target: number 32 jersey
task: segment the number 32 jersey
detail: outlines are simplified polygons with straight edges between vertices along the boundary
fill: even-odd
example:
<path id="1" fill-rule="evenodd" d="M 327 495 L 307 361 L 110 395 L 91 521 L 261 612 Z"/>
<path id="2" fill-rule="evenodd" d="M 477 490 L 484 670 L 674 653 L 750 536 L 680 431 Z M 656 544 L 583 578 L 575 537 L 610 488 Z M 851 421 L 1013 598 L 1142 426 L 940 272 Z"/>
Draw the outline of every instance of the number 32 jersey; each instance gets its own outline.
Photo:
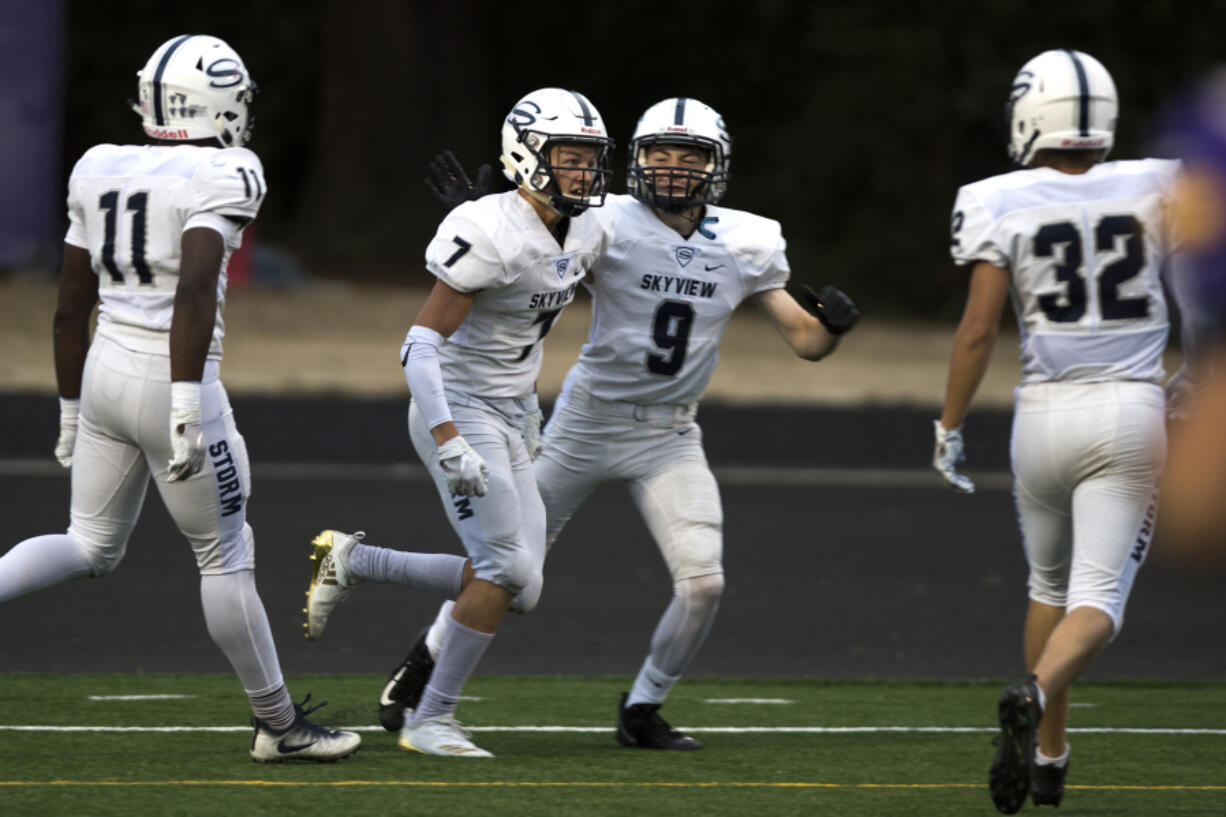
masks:
<path id="1" fill-rule="evenodd" d="M 64 242 L 87 250 L 99 282 L 100 300 L 98 334 L 139 352 L 169 356 L 169 335 L 179 274 L 182 233 L 199 226 L 216 230 L 224 238 L 225 250 L 218 282 L 217 313 L 208 357 L 221 359 L 226 268 L 231 253 L 241 245 L 241 226 L 255 218 L 266 191 L 261 163 L 255 154 L 246 148 L 216 148 L 190 145 L 148 146 L 102 144 L 88 150 L 75 165 L 69 180 L 68 211 L 70 223 Z"/>
<path id="2" fill-rule="evenodd" d="M 596 398 L 640 404 L 687 404 L 699 401 L 717 365 L 719 344 L 732 313 L 747 298 L 765 291 L 784 287 L 790 275 L 780 223 L 742 211 L 707 205 L 704 219 L 687 239 L 659 220 L 651 208 L 628 195 L 609 195 L 604 206 L 592 211 L 609 233 L 609 247 L 594 269 L 592 319 L 589 337 L 566 382 L 580 384 Z"/>
<path id="3" fill-rule="evenodd" d="M 1150 159 L 1099 164 L 1080 176 L 1046 168 L 1022 169 L 961 187 L 955 204 L 952 225 L 951 254 L 958 265 L 985 261 L 1011 272 L 1011 295 L 1020 330 L 1024 382 L 1130 380 L 1162 382 L 1162 355 L 1170 328 L 1160 275 L 1171 249 L 1167 218 L 1179 163 Z"/>

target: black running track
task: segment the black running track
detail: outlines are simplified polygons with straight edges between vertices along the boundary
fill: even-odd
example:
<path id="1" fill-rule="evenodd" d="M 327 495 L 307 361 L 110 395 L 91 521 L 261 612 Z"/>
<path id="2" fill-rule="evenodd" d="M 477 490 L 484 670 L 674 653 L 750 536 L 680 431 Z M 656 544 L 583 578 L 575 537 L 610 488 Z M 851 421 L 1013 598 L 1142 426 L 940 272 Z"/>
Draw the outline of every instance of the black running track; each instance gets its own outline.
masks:
<path id="1" fill-rule="evenodd" d="M 706 404 L 700 413 L 709 457 L 723 479 L 727 589 L 715 627 L 691 675 L 939 678 L 1010 677 L 1019 673 L 1025 573 L 1010 496 L 999 473 L 1007 469 L 1008 414 L 980 411 L 966 426 L 973 471 L 988 472 L 987 488 L 970 497 L 953 494 L 925 474 L 931 438 L 931 413 L 900 409 L 729 408 Z M 300 613 L 309 570 L 308 542 L 321 528 L 366 529 L 369 542 L 407 549 L 459 552 L 432 488 L 417 475 L 417 461 L 409 445 L 401 401 L 255 399 L 238 397 L 233 402 L 252 455 L 255 488 L 248 516 L 257 534 L 259 588 L 273 624 L 285 672 L 384 672 L 397 662 L 415 634 L 432 617 L 438 601 L 398 586 L 362 585 L 335 615 L 322 642 L 304 641 Z M 0 671 L 227 672 L 227 664 L 205 634 L 192 555 L 152 490 L 122 566 L 105 579 L 72 582 L 0 606 Z M 546 566 L 546 590 L 535 614 L 509 617 L 481 668 L 481 673 L 634 675 L 670 591 L 665 568 L 624 489 L 614 483 L 597 492 L 568 527 Z M 1226 678 L 1221 622 L 1223 570 L 1193 569 L 1165 558 L 1160 541 L 1138 579 L 1124 630 L 1091 672 L 1092 678 Z M 0 483 L 4 512 L 0 551 L 29 536 L 65 529 L 69 482 L 50 457 L 58 424 L 54 397 L 3 394 L 0 398 Z"/>

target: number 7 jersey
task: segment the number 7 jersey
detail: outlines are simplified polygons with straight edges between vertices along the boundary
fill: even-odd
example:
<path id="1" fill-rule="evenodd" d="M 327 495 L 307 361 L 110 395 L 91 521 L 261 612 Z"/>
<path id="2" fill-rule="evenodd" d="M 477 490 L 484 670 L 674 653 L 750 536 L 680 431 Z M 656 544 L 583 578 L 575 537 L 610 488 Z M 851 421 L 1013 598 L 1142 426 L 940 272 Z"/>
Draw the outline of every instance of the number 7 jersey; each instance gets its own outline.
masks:
<path id="1" fill-rule="evenodd" d="M 70 223 L 64 242 L 87 250 L 99 282 L 100 301 L 98 334 L 139 352 L 169 355 L 169 335 L 179 274 L 182 233 L 196 227 L 212 228 L 222 235 L 226 247 L 217 286 L 217 310 L 209 359 L 220 359 L 224 325 L 222 320 L 227 264 L 231 253 L 241 245 L 241 227 L 255 218 L 267 190 L 259 157 L 245 148 L 217 148 L 191 145 L 147 146 L 103 144 L 90 149 L 79 159 L 69 179 L 68 212 Z"/>
<path id="2" fill-rule="evenodd" d="M 1069 174 L 1045 167 L 1014 171 L 961 187 L 954 206 L 950 252 L 958 265 L 985 261 L 1011 272 L 1010 291 L 1021 334 L 1023 382 L 1130 380 L 1162 382 L 1162 355 L 1170 326 L 1160 275 L 1171 249 L 1167 218 L 1179 162 L 1149 159 L 1098 164 L 1083 174 Z"/>

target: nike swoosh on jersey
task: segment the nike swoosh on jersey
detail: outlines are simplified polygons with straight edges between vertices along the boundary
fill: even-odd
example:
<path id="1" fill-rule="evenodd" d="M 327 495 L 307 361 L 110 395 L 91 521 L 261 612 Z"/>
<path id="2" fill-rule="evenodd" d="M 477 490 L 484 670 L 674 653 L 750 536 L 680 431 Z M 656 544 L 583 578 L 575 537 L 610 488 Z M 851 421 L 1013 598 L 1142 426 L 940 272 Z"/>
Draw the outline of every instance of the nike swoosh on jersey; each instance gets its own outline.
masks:
<path id="1" fill-rule="evenodd" d="M 725 266 L 724 264 L 714 265 L 715 266 L 708 265 L 704 265 L 704 271 L 712 271 L 721 268 Z"/>

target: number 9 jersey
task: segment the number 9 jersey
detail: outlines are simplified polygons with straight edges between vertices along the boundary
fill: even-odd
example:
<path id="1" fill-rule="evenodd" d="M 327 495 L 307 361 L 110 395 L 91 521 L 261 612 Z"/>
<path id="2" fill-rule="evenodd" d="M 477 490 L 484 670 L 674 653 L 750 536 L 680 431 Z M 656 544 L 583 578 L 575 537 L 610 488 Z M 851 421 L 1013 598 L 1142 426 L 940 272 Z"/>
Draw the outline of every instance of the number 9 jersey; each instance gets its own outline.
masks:
<path id="1" fill-rule="evenodd" d="M 87 250 L 100 284 L 98 334 L 141 353 L 169 355 L 169 336 L 180 263 L 181 237 L 186 230 L 198 227 L 212 228 L 222 235 L 226 248 L 218 281 L 217 313 L 208 359 L 221 359 L 224 328 L 222 320 L 227 264 L 231 253 L 241 245 L 241 228 L 255 218 L 266 192 L 261 163 L 253 152 L 244 148 L 219 148 L 188 145 L 160 146 L 122 146 L 103 144 L 88 150 L 75 165 L 69 180 L 69 227 L 64 242 Z"/>
<path id="2" fill-rule="evenodd" d="M 957 265 L 985 261 L 1011 272 L 1011 293 L 1021 335 L 1023 384 L 1052 381 L 1092 382 L 1108 380 L 1138 380 L 1160 383 L 1163 376 L 1162 356 L 1170 326 L 1160 276 L 1171 247 L 1167 219 L 1179 162 L 1151 159 L 1098 164 L 1080 176 L 1041 166 L 991 177 L 960 188 L 953 211 L 951 253 Z"/>

